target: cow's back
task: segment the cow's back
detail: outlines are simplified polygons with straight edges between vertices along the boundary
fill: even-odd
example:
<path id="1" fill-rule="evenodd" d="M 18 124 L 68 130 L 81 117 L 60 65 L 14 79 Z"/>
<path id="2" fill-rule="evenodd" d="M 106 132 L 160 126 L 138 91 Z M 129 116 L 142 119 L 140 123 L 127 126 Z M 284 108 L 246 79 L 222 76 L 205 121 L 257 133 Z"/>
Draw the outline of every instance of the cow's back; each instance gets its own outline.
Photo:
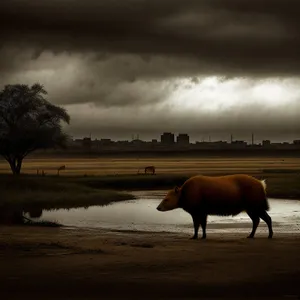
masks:
<path id="1" fill-rule="evenodd" d="M 208 176 L 200 175 L 192 177 L 183 184 L 181 191 L 181 197 L 180 201 L 181 207 L 192 214 L 205 212 L 205 213 L 213 215 L 236 215 L 250 206 L 253 205 L 253 201 L 257 201 L 258 204 L 263 191 L 261 183 L 256 179 L 250 176 L 241 174 L 236 175 L 214 176 Z"/>

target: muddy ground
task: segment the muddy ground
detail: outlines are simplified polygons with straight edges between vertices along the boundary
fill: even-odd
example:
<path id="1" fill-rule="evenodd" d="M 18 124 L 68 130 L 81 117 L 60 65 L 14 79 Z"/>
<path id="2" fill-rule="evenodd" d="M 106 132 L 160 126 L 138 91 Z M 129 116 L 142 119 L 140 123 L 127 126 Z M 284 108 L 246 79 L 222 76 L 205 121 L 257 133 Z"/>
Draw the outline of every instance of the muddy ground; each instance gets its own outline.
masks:
<path id="1" fill-rule="evenodd" d="M 292 234 L 274 233 L 274 238 L 269 241 L 265 232 L 257 232 L 256 239 L 246 239 L 246 235 L 242 233 L 228 234 L 208 233 L 207 240 L 189 240 L 190 236 L 185 234 L 122 232 L 99 230 L 27 227 L 16 227 L 0 226 L 0 261 L 1 269 L 0 276 L 1 290 L 0 299 L 158 299 L 203 299 L 207 298 L 226 299 L 242 299 L 246 298 L 261 299 L 300 299 L 300 235 Z"/>

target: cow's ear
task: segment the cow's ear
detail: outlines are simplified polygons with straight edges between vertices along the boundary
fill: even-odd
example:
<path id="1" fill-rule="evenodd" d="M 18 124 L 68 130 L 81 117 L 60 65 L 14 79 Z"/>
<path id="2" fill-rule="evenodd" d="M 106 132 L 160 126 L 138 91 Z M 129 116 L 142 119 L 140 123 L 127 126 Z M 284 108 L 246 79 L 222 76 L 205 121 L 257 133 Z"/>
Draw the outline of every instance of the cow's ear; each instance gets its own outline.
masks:
<path id="1" fill-rule="evenodd" d="M 175 193 L 178 193 L 179 191 L 179 187 L 177 185 L 175 188 Z"/>

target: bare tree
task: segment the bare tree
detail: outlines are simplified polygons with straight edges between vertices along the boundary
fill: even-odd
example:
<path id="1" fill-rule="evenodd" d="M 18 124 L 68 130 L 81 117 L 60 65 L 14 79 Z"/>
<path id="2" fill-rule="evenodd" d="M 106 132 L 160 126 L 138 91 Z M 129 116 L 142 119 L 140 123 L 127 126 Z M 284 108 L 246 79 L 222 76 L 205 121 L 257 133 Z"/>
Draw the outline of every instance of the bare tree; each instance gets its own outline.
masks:
<path id="1" fill-rule="evenodd" d="M 0 155 L 4 157 L 10 165 L 12 171 L 15 175 L 20 174 L 23 160 L 28 154 L 38 149 L 43 149 L 59 147 L 66 147 L 66 143 L 68 139 L 68 135 L 63 132 L 61 121 L 69 124 L 70 118 L 65 109 L 54 105 L 48 102 L 44 97 L 47 93 L 41 84 L 37 83 L 31 86 L 22 84 L 6 85 L 0 93 Z"/>

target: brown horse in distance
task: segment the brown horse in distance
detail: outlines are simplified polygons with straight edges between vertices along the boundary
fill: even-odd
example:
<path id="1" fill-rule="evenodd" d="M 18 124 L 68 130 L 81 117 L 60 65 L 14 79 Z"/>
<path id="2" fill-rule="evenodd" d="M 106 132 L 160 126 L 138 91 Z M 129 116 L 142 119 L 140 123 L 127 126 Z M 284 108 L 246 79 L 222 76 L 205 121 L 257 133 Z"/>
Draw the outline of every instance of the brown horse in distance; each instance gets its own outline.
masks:
<path id="1" fill-rule="evenodd" d="M 153 166 L 148 166 L 146 167 L 145 168 L 145 174 L 149 172 L 153 174 L 154 176 L 155 172 L 155 167 Z"/>

